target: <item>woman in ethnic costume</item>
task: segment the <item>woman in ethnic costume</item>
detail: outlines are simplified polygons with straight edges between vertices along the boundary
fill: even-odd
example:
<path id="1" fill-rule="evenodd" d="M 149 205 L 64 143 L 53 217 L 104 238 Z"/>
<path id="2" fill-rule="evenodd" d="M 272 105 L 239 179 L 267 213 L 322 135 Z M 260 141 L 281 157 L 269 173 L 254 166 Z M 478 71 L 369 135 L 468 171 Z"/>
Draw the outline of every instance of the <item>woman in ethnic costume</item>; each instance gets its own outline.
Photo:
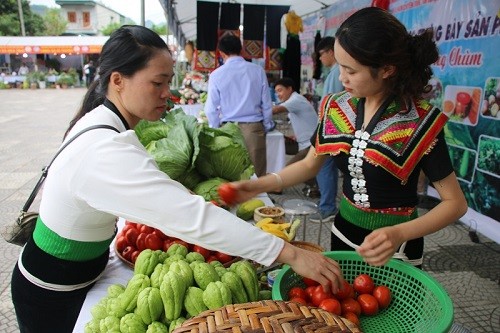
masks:
<path id="1" fill-rule="evenodd" d="M 388 12 L 374 7 L 358 10 L 342 24 L 336 33 L 335 56 L 340 66 L 340 79 L 346 91 L 327 96 L 322 100 L 317 131 L 311 140 L 312 146 L 306 158 L 285 168 L 278 174 L 271 174 L 253 181 L 234 183 L 239 191 L 239 199 L 243 200 L 260 192 L 277 190 L 303 182 L 318 172 L 326 156 L 333 155 L 338 168 L 343 172 L 343 192 L 340 202 L 340 208 L 332 227 L 332 250 L 356 250 L 371 265 L 383 265 L 393 256 L 420 267 L 423 253 L 423 236 L 437 231 L 459 219 L 466 211 L 467 205 L 452 168 L 443 132 L 447 117 L 421 97 L 432 72 L 430 65 L 438 59 L 438 52 L 430 29 L 417 36 L 410 35 L 402 24 Z M 442 201 L 425 215 L 417 216 L 417 189 L 418 177 L 421 169 L 433 184 Z"/>

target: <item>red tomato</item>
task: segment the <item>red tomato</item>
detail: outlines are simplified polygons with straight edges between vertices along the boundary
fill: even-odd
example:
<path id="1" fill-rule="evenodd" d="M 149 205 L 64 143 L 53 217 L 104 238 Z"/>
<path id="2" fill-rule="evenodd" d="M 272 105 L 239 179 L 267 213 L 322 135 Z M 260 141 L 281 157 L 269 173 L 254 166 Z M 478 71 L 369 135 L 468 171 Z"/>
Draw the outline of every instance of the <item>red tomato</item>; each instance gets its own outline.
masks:
<path id="1" fill-rule="evenodd" d="M 313 295 L 316 288 L 316 286 L 309 286 L 305 288 L 306 293 L 308 297 L 306 298 L 309 300 L 313 299 L 312 298 L 312 294 Z"/>
<path id="2" fill-rule="evenodd" d="M 117 237 L 115 241 L 115 243 L 117 251 L 121 253 L 125 248 L 128 244 L 127 240 L 126 240 L 125 236 L 121 235 L 122 236 Z"/>
<path id="3" fill-rule="evenodd" d="M 341 306 L 340 302 L 336 299 L 332 298 L 329 298 L 322 300 L 319 305 L 319 308 L 334 314 L 339 315 L 341 314 Z"/>
<path id="4" fill-rule="evenodd" d="M 347 298 L 351 295 L 352 289 L 352 287 L 345 279 L 342 287 L 343 288 L 333 295 L 339 300 L 342 300 Z"/>
<path id="5" fill-rule="evenodd" d="M 302 278 L 304 283 L 308 286 L 317 286 L 319 283 L 316 281 L 312 279 L 305 277 Z"/>
<path id="6" fill-rule="evenodd" d="M 132 252 L 130 261 L 133 263 L 135 263 L 141 251 L 137 250 L 136 250 Z"/>
<path id="7" fill-rule="evenodd" d="M 362 294 L 358 296 L 357 300 L 359 303 L 361 307 L 362 314 L 370 316 L 373 315 L 377 314 L 379 309 L 378 303 L 374 296 L 370 294 Z"/>
<path id="8" fill-rule="evenodd" d="M 371 294 L 375 286 L 373 281 L 371 277 L 369 275 L 365 274 L 361 274 L 357 276 L 353 282 L 353 286 L 354 290 L 360 294 Z"/>
<path id="9" fill-rule="evenodd" d="M 196 252 L 202 255 L 205 259 L 205 260 L 211 255 L 211 251 L 201 246 L 197 245 L 193 245 L 192 250 L 194 252 Z"/>
<path id="10" fill-rule="evenodd" d="M 390 289 L 386 286 L 381 285 L 375 287 L 372 294 L 375 298 L 377 300 L 378 304 L 381 309 L 384 309 L 388 307 L 392 299 L 391 293 Z"/>
<path id="11" fill-rule="evenodd" d="M 214 255 L 210 255 L 206 260 L 207 263 L 209 263 L 213 261 L 218 261 L 217 257 Z"/>
<path id="12" fill-rule="evenodd" d="M 125 235 L 128 230 L 132 229 L 136 229 L 136 225 L 134 224 L 127 224 L 121 229 L 120 233 L 124 235 Z"/>
<path id="13" fill-rule="evenodd" d="M 136 250 L 135 247 L 129 245 L 127 246 L 126 246 L 124 250 L 123 250 L 121 254 L 124 259 L 128 261 L 131 261 L 131 257 L 132 253 Z"/>
<path id="14" fill-rule="evenodd" d="M 351 298 L 347 298 L 340 301 L 342 313 L 343 314 L 350 312 L 356 314 L 358 317 L 361 313 L 361 307 L 360 305 L 355 299 Z"/>
<path id="15" fill-rule="evenodd" d="M 289 300 L 292 302 L 298 303 L 303 305 L 307 305 L 307 301 L 303 298 L 299 297 L 294 297 Z"/>
<path id="16" fill-rule="evenodd" d="M 215 255 L 215 256 L 217 259 L 219 261 L 224 264 L 232 260 L 233 260 L 233 256 L 220 252 L 216 252 Z"/>
<path id="17" fill-rule="evenodd" d="M 134 227 L 137 227 L 137 223 L 132 221 L 126 220 L 125 223 L 125 225 L 130 225 Z"/>
<path id="18" fill-rule="evenodd" d="M 159 237 L 152 233 L 149 234 L 148 233 L 145 239 L 145 244 L 146 248 L 153 250 L 158 250 L 162 249 L 163 245 L 163 242 Z"/>
<path id="19" fill-rule="evenodd" d="M 153 233 L 161 239 L 163 240 L 168 239 L 168 236 L 166 235 L 161 231 L 157 229 L 154 229 Z"/>
<path id="20" fill-rule="evenodd" d="M 314 306 L 318 307 L 321 302 L 325 299 L 332 298 L 332 294 L 330 293 L 326 293 L 321 285 L 318 285 L 315 289 L 312 295 L 311 301 Z"/>
<path id="21" fill-rule="evenodd" d="M 236 189 L 232 184 L 228 183 L 224 183 L 220 185 L 219 186 L 217 190 L 220 199 L 225 202 L 224 203 L 228 205 L 232 205 L 236 203 Z"/>
<path id="22" fill-rule="evenodd" d="M 172 243 L 172 242 L 169 238 L 168 240 L 164 240 L 163 243 L 163 244 L 162 250 L 165 252 L 167 252 L 168 249 Z"/>
<path id="23" fill-rule="evenodd" d="M 141 251 L 145 249 L 146 249 L 146 245 L 145 240 L 147 236 L 147 234 L 145 233 L 140 233 L 137 238 L 136 243 L 135 243 L 138 250 Z"/>
<path id="24" fill-rule="evenodd" d="M 358 315 L 355 315 L 357 314 L 350 312 L 346 312 L 348 313 L 343 314 L 343 317 L 355 324 L 358 328 L 360 327 L 360 323 Z"/>
<path id="25" fill-rule="evenodd" d="M 132 228 L 126 231 L 125 236 L 130 246 L 131 245 L 135 245 L 138 237 L 139 236 L 139 232 L 136 228 Z"/>
<path id="26" fill-rule="evenodd" d="M 149 234 L 153 232 L 155 229 L 149 226 L 145 225 L 141 225 L 139 229 L 140 232 L 143 233 Z"/>
<path id="27" fill-rule="evenodd" d="M 297 298 L 301 298 L 305 300 L 309 297 L 308 296 L 306 292 L 303 288 L 297 287 L 293 287 L 289 290 L 288 294 L 288 298 L 291 299 L 297 297 Z"/>

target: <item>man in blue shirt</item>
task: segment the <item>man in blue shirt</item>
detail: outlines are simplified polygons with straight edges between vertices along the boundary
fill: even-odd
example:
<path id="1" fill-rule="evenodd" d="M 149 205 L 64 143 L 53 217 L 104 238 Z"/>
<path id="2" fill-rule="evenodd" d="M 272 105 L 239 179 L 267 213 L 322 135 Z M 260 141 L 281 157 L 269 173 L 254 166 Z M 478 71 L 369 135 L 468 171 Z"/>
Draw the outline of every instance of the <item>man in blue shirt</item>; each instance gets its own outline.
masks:
<path id="1" fill-rule="evenodd" d="M 332 221 L 337 212 L 336 201 L 338 177 L 338 170 L 332 157 L 328 157 L 321 169 L 316 177 L 320 193 L 319 214 L 315 214 L 310 217 L 310 221 L 315 222 L 320 222 L 320 213 L 322 222 Z M 335 37 L 324 37 L 318 44 L 317 48 L 320 55 L 320 60 L 323 66 L 331 68 L 324 82 L 322 98 L 329 94 L 342 91 L 343 87 L 339 79 L 340 73 L 339 66 L 336 62 L 334 54 L 334 47 Z"/>
<path id="2" fill-rule="evenodd" d="M 218 48 L 225 63 L 210 74 L 208 82 L 208 95 L 204 110 L 210 126 L 216 128 L 227 122 L 233 122 L 238 123 L 245 141 L 251 159 L 254 165 L 256 176 L 265 176 L 267 167 L 266 152 L 266 132 L 273 130 L 275 126 L 272 117 L 272 106 L 269 85 L 266 75 L 262 67 L 247 61 L 240 55 L 242 47 L 240 39 L 233 35 L 225 35 L 219 41 Z"/>

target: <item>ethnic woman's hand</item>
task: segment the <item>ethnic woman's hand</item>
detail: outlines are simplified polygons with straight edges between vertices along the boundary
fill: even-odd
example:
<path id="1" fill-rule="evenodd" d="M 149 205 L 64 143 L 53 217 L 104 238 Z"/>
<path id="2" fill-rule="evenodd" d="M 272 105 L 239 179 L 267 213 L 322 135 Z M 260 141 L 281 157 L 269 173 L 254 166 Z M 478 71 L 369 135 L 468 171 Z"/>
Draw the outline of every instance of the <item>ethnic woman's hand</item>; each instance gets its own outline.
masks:
<path id="1" fill-rule="evenodd" d="M 364 241 L 357 250 L 357 251 L 364 259 L 368 264 L 375 266 L 381 266 L 385 264 L 390 260 L 401 244 L 405 241 L 396 227 L 386 227 L 375 230 L 365 237 Z"/>

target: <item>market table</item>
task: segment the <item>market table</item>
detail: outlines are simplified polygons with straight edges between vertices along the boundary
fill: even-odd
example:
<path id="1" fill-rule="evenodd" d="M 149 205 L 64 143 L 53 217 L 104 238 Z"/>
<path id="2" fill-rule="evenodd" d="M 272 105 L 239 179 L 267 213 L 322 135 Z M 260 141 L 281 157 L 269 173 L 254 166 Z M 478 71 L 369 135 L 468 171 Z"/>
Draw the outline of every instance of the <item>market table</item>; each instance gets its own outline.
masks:
<path id="1" fill-rule="evenodd" d="M 101 277 L 87 294 L 86 298 L 81 310 L 73 331 L 75 333 L 82 333 L 86 324 L 92 319 L 91 308 L 107 295 L 107 289 L 110 285 L 117 284 L 121 284 L 125 286 L 133 275 L 133 270 L 117 256 L 114 250 L 114 240 L 110 247 L 110 257 L 107 265 Z M 257 195 L 257 198 L 261 199 L 268 205 L 273 205 L 273 204 L 268 195 L 264 193 Z M 125 224 L 125 219 L 120 218 L 118 222 L 118 229 L 121 230 Z"/>

